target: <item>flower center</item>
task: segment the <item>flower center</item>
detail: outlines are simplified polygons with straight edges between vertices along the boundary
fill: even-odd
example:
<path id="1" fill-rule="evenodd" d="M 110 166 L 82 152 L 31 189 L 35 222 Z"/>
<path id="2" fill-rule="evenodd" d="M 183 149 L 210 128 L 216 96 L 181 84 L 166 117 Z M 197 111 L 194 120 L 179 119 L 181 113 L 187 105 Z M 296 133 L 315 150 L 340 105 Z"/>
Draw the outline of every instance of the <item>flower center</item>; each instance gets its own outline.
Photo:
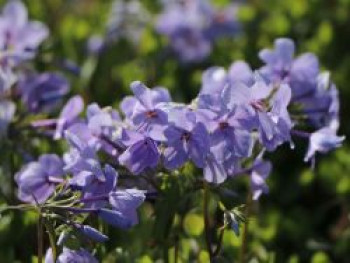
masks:
<path id="1" fill-rule="evenodd" d="M 154 111 L 150 111 L 146 112 L 146 117 L 149 118 L 156 118 L 158 116 L 157 112 L 153 110 Z"/>
<path id="2" fill-rule="evenodd" d="M 254 100 L 256 101 L 252 101 L 250 104 L 254 109 L 261 112 L 266 110 L 267 106 L 265 102 L 262 100 Z"/>
<path id="3" fill-rule="evenodd" d="M 181 137 L 182 140 L 186 141 L 186 142 L 190 140 L 191 134 L 188 132 L 184 132 Z"/>
<path id="4" fill-rule="evenodd" d="M 223 130 L 229 127 L 229 124 L 226 122 L 220 122 L 219 125 L 219 129 Z"/>

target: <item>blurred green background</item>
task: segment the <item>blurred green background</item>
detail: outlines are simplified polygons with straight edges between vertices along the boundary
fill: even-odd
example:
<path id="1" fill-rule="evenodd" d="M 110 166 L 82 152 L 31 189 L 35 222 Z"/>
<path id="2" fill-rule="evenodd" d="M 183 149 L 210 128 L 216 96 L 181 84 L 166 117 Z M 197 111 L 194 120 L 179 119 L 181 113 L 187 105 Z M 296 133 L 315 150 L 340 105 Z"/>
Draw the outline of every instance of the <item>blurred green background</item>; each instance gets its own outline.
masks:
<path id="1" fill-rule="evenodd" d="M 40 71 L 54 70 L 63 71 L 72 83 L 73 92 L 82 94 L 87 102 L 97 102 L 104 106 L 111 105 L 117 107 L 120 101 L 129 91 L 129 83 L 134 80 L 143 80 L 149 86 L 162 85 L 170 89 L 174 100 L 189 102 L 195 97 L 200 88 L 201 73 L 209 66 L 216 65 L 227 67 L 235 60 L 244 59 L 257 69 L 261 64 L 257 56 L 259 49 L 272 46 L 274 39 L 280 37 L 291 37 L 296 43 L 298 53 L 309 51 L 316 53 L 324 70 L 329 70 L 340 92 L 341 108 L 341 125 L 340 134 L 350 135 L 350 42 L 350 0 L 246 0 L 239 11 L 238 16 L 243 28 L 240 36 L 218 40 L 210 57 L 201 64 L 182 65 L 174 57 L 162 55 L 168 41 L 155 33 L 151 23 L 143 32 L 140 43 L 132 44 L 125 39 L 118 40 L 99 56 L 89 55 L 86 48 L 89 37 L 94 34 L 104 35 L 112 0 L 26 0 L 30 16 L 47 24 L 51 32 L 50 38 L 45 42 L 35 63 Z M 344 147 L 333 153 L 319 158 L 315 170 L 311 171 L 302 160 L 306 143 L 297 141 L 297 151 L 290 151 L 286 145 L 270 156 L 274 163 L 274 170 L 268 181 L 271 193 L 262 197 L 259 203 L 254 204 L 253 215 L 250 221 L 248 251 L 252 262 L 310 262 L 314 263 L 333 262 L 350 262 L 350 146 L 346 141 Z M 109 230 L 111 240 L 103 247 L 99 247 L 99 255 L 105 255 L 102 262 L 151 262 L 158 256 L 152 237 L 151 205 L 145 204 L 142 209 L 141 225 L 129 231 Z M 0 262 L 26 262 L 35 261 L 36 247 L 35 215 L 30 213 L 22 214 L 14 212 L 0 218 Z M 177 212 L 173 228 L 180 239 L 180 262 L 209 262 L 201 237 L 203 226 L 201 209 L 196 209 L 184 216 Z M 222 262 L 234 262 L 238 256 L 241 239 L 232 232 L 225 231 Z M 59 66 L 63 60 L 71 60 L 81 68 L 81 76 L 78 77 Z M 142 1 L 151 14 L 151 19 L 155 19 L 161 7 L 159 1 L 153 0 Z M 214 0 L 214 5 L 225 6 L 229 0 Z M 201 203 L 201 194 L 192 200 L 192 205 Z M 169 256 L 175 249 L 170 244 Z"/>

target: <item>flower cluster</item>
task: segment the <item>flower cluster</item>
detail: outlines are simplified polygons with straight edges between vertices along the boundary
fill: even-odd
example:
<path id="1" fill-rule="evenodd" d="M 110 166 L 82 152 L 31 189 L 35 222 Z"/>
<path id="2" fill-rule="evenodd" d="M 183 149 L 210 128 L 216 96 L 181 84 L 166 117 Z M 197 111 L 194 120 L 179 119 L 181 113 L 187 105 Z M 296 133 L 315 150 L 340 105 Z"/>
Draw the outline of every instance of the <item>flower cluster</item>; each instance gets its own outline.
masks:
<path id="1" fill-rule="evenodd" d="M 139 0 L 133 0 L 129 1 L 123 0 L 117 0 L 112 2 L 111 10 L 107 24 L 105 33 L 103 37 L 96 35 L 92 36 L 88 41 L 87 48 L 90 53 L 98 53 L 102 50 L 107 46 L 121 39 L 126 39 L 135 44 L 139 43 L 143 32 L 147 25 L 151 22 L 150 15 L 148 11 L 142 4 Z"/>
<path id="2" fill-rule="evenodd" d="M 70 240 L 90 240 L 103 243 L 109 238 L 88 224 L 89 217 L 95 217 L 116 228 L 127 229 L 138 223 L 137 210 L 147 198 L 161 195 L 161 181 L 164 174 L 175 174 L 187 164 L 194 166 L 201 176 L 194 176 L 198 184 L 219 186 L 226 181 L 245 175 L 249 175 L 250 189 L 254 201 L 269 190 L 266 180 L 272 169 L 272 164 L 264 158 L 265 153 L 275 151 L 281 144 L 288 144 L 294 149 L 293 136 L 307 139 L 310 143 L 304 160 L 314 162 L 316 152 L 325 153 L 340 146 L 345 138 L 336 135 L 339 125 L 339 100 L 337 90 L 328 72 L 320 72 L 318 60 L 313 54 L 307 53 L 294 58 L 295 47 L 292 40 L 282 38 L 275 41 L 274 49 L 263 49 L 258 55 L 264 64 L 261 68 L 253 69 L 244 61 L 235 61 L 228 70 L 217 66 L 209 68 L 203 73 L 200 93 L 190 104 L 174 102 L 166 88 L 160 87 L 149 88 L 141 81 L 133 81 L 130 86 L 132 93 L 121 101 L 119 110 L 92 103 L 85 108 L 83 97 L 76 95 L 71 97 L 55 118 L 36 118 L 30 121 L 30 129 L 49 138 L 65 141 L 66 151 L 62 156 L 55 154 L 43 154 L 35 161 L 28 162 L 15 175 L 19 199 L 40 211 L 40 215 L 47 224 L 58 225 L 56 230 L 61 234 L 57 244 L 63 249 L 59 256 L 53 249 L 47 251 L 46 262 L 69 262 L 73 259 L 77 261 L 97 262 L 90 252 L 81 248 L 77 250 L 69 246 Z M 6 136 L 8 126 L 15 114 L 16 106 L 12 100 L 19 98 L 26 111 L 35 114 L 52 115 L 64 96 L 69 93 L 69 82 L 58 73 L 38 73 L 21 67 L 23 62 L 33 58 L 39 45 L 48 35 L 48 29 L 39 22 L 28 22 L 26 9 L 20 1 L 10 1 L 4 8 L 0 21 L 0 135 Z M 213 39 L 229 32 L 236 32 L 238 25 L 227 12 L 233 10 L 217 11 L 204 1 L 190 1 L 168 2 L 164 14 L 159 17 L 158 30 L 168 36 L 174 49 L 184 61 L 196 61 L 208 55 Z M 237 234 L 240 214 L 225 210 L 225 220 Z"/>
<path id="3" fill-rule="evenodd" d="M 26 8 L 19 0 L 9 1 L 3 9 L 0 18 L 0 136 L 6 136 L 8 126 L 14 117 L 17 107 L 14 101 L 19 98 L 28 112 L 37 113 L 50 113 L 60 104 L 61 100 L 69 91 L 69 83 L 61 74 L 51 72 L 39 73 L 23 65 L 35 57 L 36 51 L 41 43 L 49 36 L 49 30 L 45 25 L 37 21 L 28 21 L 28 16 Z"/>
<path id="4" fill-rule="evenodd" d="M 220 67 L 213 67 L 204 72 L 202 80 L 202 88 L 197 98 L 189 105 L 173 102 L 167 90 L 161 87 L 150 89 L 137 80 L 131 84 L 132 95 L 124 98 L 120 106 L 124 119 L 120 116 L 119 112 L 111 108 L 100 108 L 95 102 L 87 107 L 85 120 L 78 117 L 83 108 L 81 97 L 73 97 L 63 109 L 56 123 L 56 129 L 52 136 L 57 139 L 63 136 L 71 148 L 61 159 L 55 155 L 42 155 L 37 162 L 28 163 L 15 177 L 19 187 L 19 198 L 26 202 L 45 204 L 50 197 L 51 203 L 60 202 L 62 196 L 68 196 L 74 192 L 74 205 L 67 208 L 54 205 L 47 205 L 53 209 L 64 209 L 70 216 L 82 213 L 95 214 L 107 223 L 120 228 L 128 228 L 138 222 L 136 210 L 144 200 L 147 192 L 158 190 L 149 187 L 142 190 L 121 188 L 117 187 L 118 170 L 133 176 L 152 178 L 161 171 L 172 172 L 182 167 L 189 162 L 203 171 L 204 180 L 210 183 L 220 184 L 229 178 L 242 174 L 250 174 L 251 187 L 254 199 L 258 199 L 261 194 L 269 191 L 265 181 L 271 170 L 271 164 L 263 159 L 264 151 L 273 151 L 283 143 L 289 143 L 293 147 L 292 135 L 310 139 L 310 145 L 305 160 L 313 159 L 316 152 L 326 152 L 340 146 L 344 138 L 336 135 L 338 119 L 338 99 L 334 84 L 330 82 L 328 73 L 319 73 L 317 60 L 312 54 L 305 54 L 293 60 L 294 44 L 290 39 L 277 39 L 273 50 L 262 50 L 259 55 L 266 64 L 261 68 L 254 71 L 245 62 L 239 61 L 232 64 L 228 71 Z M 64 219 L 74 229 L 98 241 L 105 240 L 103 234 L 77 223 Z M 98 157 L 102 151 L 112 160 L 103 165 Z M 298 130 L 298 126 L 305 127 L 306 124 L 317 129 L 314 133 Z M 55 191 L 57 184 L 63 187 L 59 193 Z M 311 104 L 306 101 L 315 101 L 316 107 L 311 109 Z M 301 123 L 299 115 L 304 117 Z M 248 166 L 246 160 L 252 160 Z"/>
<path id="5" fill-rule="evenodd" d="M 90 53 L 98 53 L 110 44 L 122 39 L 127 39 L 136 44 L 140 43 L 141 38 L 144 31 L 148 24 L 151 24 L 158 34 L 165 36 L 168 40 L 171 48 L 179 60 L 185 63 L 200 62 L 210 55 L 214 43 L 218 38 L 234 36 L 238 34 L 240 30 L 240 25 L 237 19 L 238 4 L 230 4 L 224 8 L 219 9 L 215 7 L 207 0 L 162 0 L 162 12 L 157 15 L 157 19 L 153 22 L 149 13 L 139 0 L 124 1 L 114 1 L 111 10 L 104 37 L 95 35 L 90 38 L 87 45 Z"/>
<path id="6" fill-rule="evenodd" d="M 171 46 L 182 62 L 197 62 L 202 60 L 210 54 L 212 47 L 212 43 L 219 37 L 236 35 L 240 27 L 236 17 L 238 7 L 233 3 L 223 9 L 216 9 L 207 0 L 181 0 L 171 1 L 164 1 L 164 11 L 159 15 L 156 26 L 157 31 L 167 37 Z"/>

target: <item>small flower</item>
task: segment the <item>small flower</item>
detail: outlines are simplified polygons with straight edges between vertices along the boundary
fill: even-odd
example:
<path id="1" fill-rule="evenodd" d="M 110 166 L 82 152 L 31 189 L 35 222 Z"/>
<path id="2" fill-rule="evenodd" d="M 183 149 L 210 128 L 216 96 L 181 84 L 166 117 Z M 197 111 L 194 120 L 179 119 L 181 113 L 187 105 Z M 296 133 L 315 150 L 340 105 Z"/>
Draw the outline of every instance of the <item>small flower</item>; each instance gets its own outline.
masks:
<path id="1" fill-rule="evenodd" d="M 277 89 L 267 84 L 261 79 L 257 79 L 252 87 L 248 87 L 242 83 L 235 83 L 224 88 L 222 95 L 227 101 L 228 108 L 233 108 L 239 105 L 247 108 L 253 117 L 251 118 L 246 118 L 245 123 L 250 122 L 255 125 L 259 132 L 260 141 L 267 150 L 272 151 L 276 149 L 281 144 L 287 141 L 291 142 L 290 133 L 293 124 L 290 118 L 287 108 L 291 99 L 291 91 L 289 86 L 285 84 L 280 85 Z"/>
<path id="2" fill-rule="evenodd" d="M 226 171 L 224 165 L 215 158 L 213 154 L 208 154 L 205 165 L 203 171 L 204 177 L 206 181 L 211 183 L 220 184 L 224 182 L 228 176 Z"/>
<path id="3" fill-rule="evenodd" d="M 108 240 L 108 237 L 97 230 L 96 229 L 89 226 L 88 225 L 74 224 L 75 229 L 79 231 L 79 233 L 80 233 L 89 238 L 97 242 L 104 242 Z"/>
<path id="4" fill-rule="evenodd" d="M 135 44 L 139 43 L 143 32 L 151 18 L 149 13 L 147 10 L 139 0 L 133 0 L 129 1 L 121 0 L 123 1 L 118 0 L 113 2 L 107 26 L 106 39 L 109 42 L 117 41 L 124 38 L 130 41 Z"/>
<path id="5" fill-rule="evenodd" d="M 63 158 L 65 165 L 64 170 L 73 174 L 74 176 L 71 180 L 71 184 L 81 187 L 85 187 L 94 178 L 95 178 L 102 182 L 105 182 L 105 176 L 103 172 L 99 161 L 97 157 L 97 150 L 94 144 L 90 145 L 87 141 L 84 141 L 73 133 L 67 131 L 65 134 L 65 138 L 71 146 L 70 151 L 64 154 Z"/>
<path id="6" fill-rule="evenodd" d="M 163 111 L 160 104 L 165 103 L 172 101 L 168 92 L 168 91 L 162 88 L 157 88 L 151 89 L 147 88 L 144 84 L 138 81 L 136 81 L 131 84 L 131 88 L 134 94 L 134 97 L 130 98 L 126 101 L 122 102 L 122 109 L 126 115 L 126 116 L 130 118 L 134 126 L 140 131 L 149 131 L 150 127 L 154 130 L 157 129 L 162 129 L 162 126 L 166 125 L 168 121 L 167 113 Z"/>
<path id="7" fill-rule="evenodd" d="M 126 229 L 130 228 L 133 224 L 133 222 L 126 216 L 121 212 L 116 210 L 104 209 L 105 208 L 98 210 L 98 216 L 104 221 L 108 224 L 118 228 Z"/>
<path id="8" fill-rule="evenodd" d="M 272 167 L 271 163 L 267 161 L 263 161 L 261 157 L 258 157 L 255 161 L 253 165 L 253 169 L 252 169 L 250 177 L 251 187 L 253 195 L 253 200 L 258 200 L 262 193 L 268 193 L 269 189 L 265 181 L 266 179 L 269 175 L 271 171 Z"/>
<path id="9" fill-rule="evenodd" d="M 83 111 L 84 107 L 84 103 L 82 97 L 78 95 L 77 95 L 69 99 L 69 100 L 63 108 L 57 120 L 56 130 L 54 135 L 54 139 L 58 139 L 62 138 L 64 131 L 71 125 L 77 121 L 79 114 Z"/>
<path id="10" fill-rule="evenodd" d="M 64 247 L 62 252 L 58 257 L 56 262 L 54 262 L 51 248 L 47 250 L 45 257 L 45 263 L 65 263 L 69 262 L 76 263 L 98 263 L 97 259 L 89 252 L 86 250 L 82 248 L 80 248 L 76 250 L 74 250 Z"/>
<path id="11" fill-rule="evenodd" d="M 5 65 L 1 65 L 0 68 L 0 96 L 7 95 L 5 94 L 10 93 L 10 90 L 13 85 L 17 80 L 17 75 L 12 71 L 11 67 Z"/>
<path id="12" fill-rule="evenodd" d="M 109 195 L 109 202 L 113 209 L 122 213 L 124 217 L 128 218 L 132 225 L 134 225 L 138 223 L 137 211 L 136 209 L 144 202 L 145 198 L 145 192 L 140 190 L 134 189 L 127 189 L 125 190 L 120 190 L 113 192 L 112 191 Z"/>
<path id="13" fill-rule="evenodd" d="M 2 54 L 0 60 L 7 62 L 10 60 L 15 63 L 19 61 L 33 57 L 37 48 L 43 40 L 47 38 L 49 34 L 48 28 L 40 22 L 36 21 L 28 21 L 28 13 L 26 8 L 21 1 L 15 0 L 7 3 L 3 9 L 0 21 L 0 49 Z"/>
<path id="14" fill-rule="evenodd" d="M 220 67 L 215 66 L 207 69 L 202 73 L 202 85 L 201 89 L 200 94 L 209 94 L 213 96 L 215 94 L 220 94 L 227 83 L 228 79 L 227 78 L 227 74 L 226 70 L 222 67 Z"/>
<path id="15" fill-rule="evenodd" d="M 318 60 L 314 54 L 308 53 L 302 55 L 294 59 L 295 46 L 292 40 L 285 38 L 280 38 L 275 41 L 274 49 L 265 49 L 259 52 L 259 56 L 266 65 L 262 67 L 259 71 L 268 82 L 275 83 L 281 83 L 281 82 L 289 84 L 292 90 L 292 96 L 294 100 L 314 92 L 316 88 L 316 80 L 319 73 L 319 65 Z"/>
<path id="16" fill-rule="evenodd" d="M 66 95 L 69 91 L 69 84 L 67 80 L 62 75 L 54 73 L 45 73 L 37 75 L 29 75 L 20 80 L 19 85 L 19 89 L 21 93 L 22 101 L 25 105 L 28 110 L 35 113 L 44 112 L 48 112 L 52 111 L 55 107 L 59 105 L 64 95 Z"/>
<path id="17" fill-rule="evenodd" d="M 189 1 L 178 1 L 166 2 L 164 10 L 158 18 L 156 25 L 156 30 L 169 38 L 169 42 L 171 47 L 182 62 L 186 63 L 199 62 L 208 57 L 212 49 L 213 42 L 219 37 L 232 35 L 236 34 L 239 27 L 236 17 L 236 13 L 237 9 L 235 5 L 230 5 L 223 10 L 216 10 L 208 1 L 194 0 Z"/>
<path id="18" fill-rule="evenodd" d="M 325 153 L 326 153 L 339 147 L 340 147 L 345 139 L 345 136 L 337 136 L 335 130 L 331 128 L 327 127 L 325 127 L 311 134 L 310 138 L 309 139 L 309 145 L 308 150 L 304 159 L 305 162 L 308 162 L 310 159 L 314 159 L 315 157 L 316 152 Z"/>
<path id="19" fill-rule="evenodd" d="M 37 162 L 32 162 L 26 165 L 14 176 L 19 188 L 18 191 L 18 198 L 22 201 L 35 204 L 36 202 L 43 203 L 54 193 L 56 185 L 63 182 L 63 162 L 57 155 L 53 154 L 46 154 L 41 156 Z"/>
<path id="20" fill-rule="evenodd" d="M 120 164 L 126 166 L 132 173 L 137 175 L 144 171 L 145 169 L 150 168 L 155 168 L 159 162 L 160 154 L 156 142 L 147 136 L 137 132 L 123 129 L 121 141 L 127 148 L 124 153 L 120 155 L 118 159 Z"/>
<path id="21" fill-rule="evenodd" d="M 187 160 L 191 159 L 198 168 L 203 168 L 205 164 L 205 159 L 209 151 L 209 135 L 207 130 L 203 123 L 196 121 L 196 114 L 190 110 L 183 108 L 185 109 L 174 109 L 169 115 L 169 122 L 171 125 L 164 132 L 167 146 L 164 152 L 164 163 L 165 167 L 172 170 L 181 167 Z"/>

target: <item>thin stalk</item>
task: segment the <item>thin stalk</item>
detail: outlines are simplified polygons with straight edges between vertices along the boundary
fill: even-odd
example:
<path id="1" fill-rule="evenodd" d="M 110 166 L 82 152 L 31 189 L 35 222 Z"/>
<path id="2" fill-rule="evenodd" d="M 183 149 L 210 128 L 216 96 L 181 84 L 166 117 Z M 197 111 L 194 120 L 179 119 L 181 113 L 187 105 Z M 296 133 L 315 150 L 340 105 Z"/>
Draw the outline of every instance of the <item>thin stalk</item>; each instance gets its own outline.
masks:
<path id="1" fill-rule="evenodd" d="M 205 237 L 207 249 L 210 258 L 210 262 L 212 262 L 213 258 L 213 252 L 211 248 L 210 232 L 209 219 L 209 213 L 208 209 L 209 201 L 209 191 L 207 183 L 204 183 L 204 188 L 203 207 L 204 220 L 205 230 Z"/>
<path id="2" fill-rule="evenodd" d="M 38 241 L 38 263 L 42 263 L 43 261 L 43 219 L 41 214 L 39 215 L 37 235 Z"/>
<path id="3" fill-rule="evenodd" d="M 251 191 L 249 191 L 247 197 L 247 201 L 245 210 L 244 215 L 246 219 L 246 222 L 244 223 L 244 227 L 242 235 L 242 241 L 240 253 L 239 258 L 239 262 L 242 263 L 246 262 L 245 257 L 246 259 L 247 247 L 248 242 L 249 224 L 249 219 L 251 211 L 251 207 L 253 202 L 252 198 L 252 194 Z"/>
<path id="4" fill-rule="evenodd" d="M 311 134 L 311 133 L 303 131 L 297 130 L 291 130 L 291 134 L 298 137 L 307 139 L 310 138 Z"/>
<path id="5" fill-rule="evenodd" d="M 2 213 L 8 210 L 32 210 L 30 209 L 36 210 L 37 208 L 35 206 L 31 205 L 24 204 L 24 205 L 11 206 L 7 206 L 2 208 L 0 208 L 0 213 Z"/>
<path id="6" fill-rule="evenodd" d="M 164 263 L 168 263 L 169 261 L 168 246 L 165 244 L 164 243 L 163 250 L 163 255 Z"/>
<path id="7" fill-rule="evenodd" d="M 217 256 L 218 256 L 221 250 L 222 246 L 223 240 L 225 229 L 226 227 L 224 226 L 220 228 L 219 238 L 217 247 L 213 254 L 215 258 Z"/>
<path id="8" fill-rule="evenodd" d="M 57 254 L 56 237 L 55 239 L 56 235 L 55 232 L 52 226 L 49 222 L 45 221 L 44 224 L 48 234 L 49 238 L 50 245 L 52 253 L 53 261 L 54 262 L 56 262 L 57 258 Z"/>
<path id="9" fill-rule="evenodd" d="M 144 179 L 147 183 L 151 184 L 160 194 L 162 190 L 161 189 L 157 183 L 151 176 L 149 173 L 144 173 L 139 176 Z"/>
<path id="10" fill-rule="evenodd" d="M 178 262 L 179 248 L 179 238 L 176 234 L 175 241 L 174 256 L 174 263 L 177 263 Z"/>

